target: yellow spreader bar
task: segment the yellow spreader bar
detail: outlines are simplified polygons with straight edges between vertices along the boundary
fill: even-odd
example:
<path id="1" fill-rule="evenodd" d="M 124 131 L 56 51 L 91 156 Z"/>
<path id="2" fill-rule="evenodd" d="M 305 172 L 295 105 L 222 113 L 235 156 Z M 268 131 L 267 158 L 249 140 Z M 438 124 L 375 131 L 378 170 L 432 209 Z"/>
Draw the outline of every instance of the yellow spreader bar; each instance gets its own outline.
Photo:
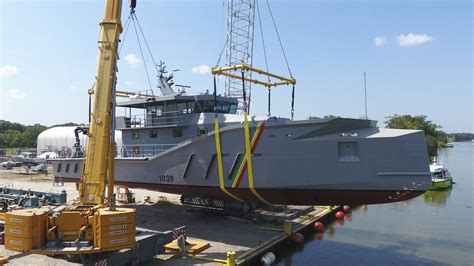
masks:
<path id="1" fill-rule="evenodd" d="M 252 152 L 250 142 L 250 131 L 248 123 L 247 113 L 244 110 L 244 127 L 245 135 L 246 155 L 248 180 L 249 184 L 249 188 L 254 195 L 260 200 L 266 204 L 270 205 L 272 205 L 268 202 L 255 190 L 253 177 L 252 156 Z"/>
<path id="2" fill-rule="evenodd" d="M 263 70 L 257 69 L 247 65 L 243 64 L 237 64 L 239 65 L 234 65 L 226 67 L 215 67 L 210 70 L 213 75 L 221 75 L 233 78 L 239 79 L 243 79 L 246 81 L 262 85 L 266 87 L 274 87 L 282 85 L 295 85 L 297 80 L 292 77 L 288 78 L 283 76 L 274 74 Z M 241 76 L 235 74 L 229 73 L 237 70 L 254 72 L 261 75 L 267 76 L 268 78 L 272 77 L 279 80 L 278 82 L 263 81 L 255 79 L 248 78 L 246 77 L 242 78 Z"/>
<path id="3" fill-rule="evenodd" d="M 218 165 L 219 185 L 221 190 L 230 197 L 240 202 L 244 203 L 244 201 L 236 196 L 230 193 L 225 187 L 224 181 L 224 177 L 222 161 L 222 156 L 220 140 L 219 129 L 218 123 L 218 119 L 216 116 L 215 121 L 215 133 L 216 149 Z"/>

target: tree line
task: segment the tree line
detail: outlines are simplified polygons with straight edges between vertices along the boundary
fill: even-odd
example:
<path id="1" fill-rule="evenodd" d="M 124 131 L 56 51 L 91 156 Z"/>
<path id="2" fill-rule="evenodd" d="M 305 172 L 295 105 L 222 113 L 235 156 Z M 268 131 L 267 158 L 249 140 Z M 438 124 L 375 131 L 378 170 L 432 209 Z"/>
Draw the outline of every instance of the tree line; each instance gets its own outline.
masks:
<path id="1" fill-rule="evenodd" d="M 52 127 L 63 126 L 76 126 L 80 125 L 72 122 L 61 124 L 54 125 L 50 127 L 42 125 L 38 123 L 31 125 L 24 125 L 19 123 L 6 121 L 7 120 L 0 120 L 0 149 L 11 148 L 35 148 L 37 145 L 37 138 L 40 133 L 47 129 Z"/>
<path id="2" fill-rule="evenodd" d="M 408 129 L 423 130 L 425 134 L 425 140 L 426 142 L 428 155 L 431 157 L 437 156 L 439 148 L 445 147 L 447 142 L 447 134 L 441 130 L 441 126 L 436 124 L 431 121 L 424 115 L 418 115 L 414 116 L 408 115 L 399 115 L 395 114 L 395 115 L 387 117 L 385 123 L 387 128 L 400 129 Z M 470 133 L 455 133 L 449 135 L 454 135 L 456 141 L 467 140 L 471 140 L 474 136 L 474 134 Z M 329 114 L 322 117 L 322 119 L 330 119 L 338 118 L 338 116 L 333 115 Z M 321 119 L 321 117 L 311 116 L 307 119 Z"/>
<path id="3" fill-rule="evenodd" d="M 454 136 L 454 140 L 457 141 L 469 141 L 474 140 L 474 134 L 472 133 L 452 133 L 454 134 L 449 134 L 450 136 Z"/>

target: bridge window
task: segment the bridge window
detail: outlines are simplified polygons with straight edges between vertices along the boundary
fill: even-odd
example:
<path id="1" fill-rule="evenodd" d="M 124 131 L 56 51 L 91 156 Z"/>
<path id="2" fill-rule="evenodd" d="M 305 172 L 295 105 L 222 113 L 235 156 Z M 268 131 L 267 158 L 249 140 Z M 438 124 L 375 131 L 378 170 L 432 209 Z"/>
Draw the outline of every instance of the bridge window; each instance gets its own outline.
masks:
<path id="1" fill-rule="evenodd" d="M 78 169 L 78 163 L 75 163 L 74 168 L 74 173 L 77 173 Z"/>
<path id="2" fill-rule="evenodd" d="M 149 133 L 149 137 L 152 138 L 157 138 L 158 134 L 157 135 L 157 130 L 150 130 Z"/>
<path id="3" fill-rule="evenodd" d="M 68 173 L 69 172 L 69 168 L 70 164 L 68 164 L 70 163 L 66 164 L 66 167 L 65 172 Z"/>
<path id="4" fill-rule="evenodd" d="M 57 167 L 57 171 L 58 173 L 61 172 L 62 165 L 60 162 Z"/>
<path id="5" fill-rule="evenodd" d="M 338 145 L 338 151 L 339 161 L 342 162 L 354 162 L 359 161 L 359 157 L 358 144 L 357 142 L 339 142 Z"/>

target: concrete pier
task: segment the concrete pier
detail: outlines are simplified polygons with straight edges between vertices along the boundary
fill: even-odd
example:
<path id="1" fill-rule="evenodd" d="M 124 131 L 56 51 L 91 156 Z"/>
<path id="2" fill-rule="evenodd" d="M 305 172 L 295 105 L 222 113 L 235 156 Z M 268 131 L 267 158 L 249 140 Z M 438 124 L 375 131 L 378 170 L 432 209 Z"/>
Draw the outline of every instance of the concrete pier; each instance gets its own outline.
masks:
<path id="1" fill-rule="evenodd" d="M 191 238 L 210 243 L 210 247 L 197 255 L 198 258 L 190 256 L 184 257 L 174 254 L 165 254 L 157 256 L 155 261 L 150 261 L 146 265 L 186 265 L 197 264 L 222 265 L 221 261 L 226 260 L 228 251 L 235 251 L 236 265 L 254 264 L 267 251 L 277 251 L 279 246 L 287 244 L 291 237 L 291 233 L 311 230 L 315 221 L 330 217 L 339 207 L 309 206 L 288 207 L 293 211 L 271 213 L 271 211 L 260 210 L 258 215 L 263 219 L 239 218 L 210 213 L 203 211 L 187 211 L 185 207 L 180 204 L 180 196 L 171 194 L 139 189 L 133 189 L 137 203 L 133 205 L 137 211 L 137 227 L 158 231 L 164 231 L 181 226 L 186 226 L 186 235 Z M 24 176 L 15 174 L 13 170 L 0 170 L 0 186 L 4 186 L 50 192 L 48 191 L 59 192 L 65 189 L 69 201 L 78 197 L 75 184 L 65 182 L 63 186 L 53 186 L 53 177 L 42 174 L 33 176 Z M 44 263 L 48 265 L 58 265 L 73 264 L 61 258 L 55 258 L 38 255 L 23 254 L 4 250 L 4 246 L 0 246 L 0 255 L 8 256 L 10 265 L 20 265 Z M 291 226 L 291 232 L 285 232 L 282 221 L 286 219 Z M 142 201 L 145 197 L 149 197 L 150 203 Z M 276 219 L 271 219 L 273 214 Z"/>

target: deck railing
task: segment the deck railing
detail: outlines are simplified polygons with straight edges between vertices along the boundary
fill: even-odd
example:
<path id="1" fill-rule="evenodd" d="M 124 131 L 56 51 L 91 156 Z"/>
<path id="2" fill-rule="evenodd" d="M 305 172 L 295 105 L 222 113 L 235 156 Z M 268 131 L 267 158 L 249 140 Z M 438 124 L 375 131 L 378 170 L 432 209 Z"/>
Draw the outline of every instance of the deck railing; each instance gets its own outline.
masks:
<path id="1" fill-rule="evenodd" d="M 144 157 L 149 157 L 154 156 L 166 150 L 177 146 L 177 144 L 144 144 L 142 145 L 121 145 L 117 146 L 116 154 L 116 158 Z M 85 153 L 85 148 L 82 147 L 78 149 L 75 147 L 62 147 L 57 149 L 51 150 L 57 154 L 57 158 L 82 158 Z M 54 159 L 53 157 L 48 159 Z"/>
<path id="2" fill-rule="evenodd" d="M 154 156 L 164 151 L 174 147 L 178 145 L 176 144 L 147 144 L 143 145 L 125 145 L 121 146 L 117 152 L 118 152 L 117 157 L 149 157 Z"/>
<path id="3" fill-rule="evenodd" d="M 126 118 L 126 127 L 129 128 L 147 127 L 162 126 L 178 124 L 184 122 L 186 118 L 186 114 L 176 111 L 169 112 L 165 112 L 160 115 L 133 115 Z"/>

